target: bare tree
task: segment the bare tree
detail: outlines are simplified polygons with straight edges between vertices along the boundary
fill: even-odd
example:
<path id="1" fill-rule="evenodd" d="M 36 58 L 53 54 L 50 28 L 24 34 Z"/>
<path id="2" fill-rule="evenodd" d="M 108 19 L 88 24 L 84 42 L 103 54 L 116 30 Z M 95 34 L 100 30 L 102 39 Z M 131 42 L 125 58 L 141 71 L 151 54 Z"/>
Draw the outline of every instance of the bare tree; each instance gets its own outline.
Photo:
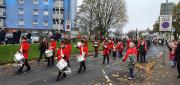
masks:
<path id="1" fill-rule="evenodd" d="M 89 29 L 89 31 L 90 37 L 94 29 L 97 28 L 97 30 L 105 33 L 111 28 L 121 28 L 126 24 L 127 20 L 126 9 L 126 5 L 124 0 L 84 0 L 82 5 L 80 6 L 80 10 L 78 14 L 78 19 L 79 17 L 80 22 L 85 23 L 80 25 L 86 25 L 87 29 Z"/>

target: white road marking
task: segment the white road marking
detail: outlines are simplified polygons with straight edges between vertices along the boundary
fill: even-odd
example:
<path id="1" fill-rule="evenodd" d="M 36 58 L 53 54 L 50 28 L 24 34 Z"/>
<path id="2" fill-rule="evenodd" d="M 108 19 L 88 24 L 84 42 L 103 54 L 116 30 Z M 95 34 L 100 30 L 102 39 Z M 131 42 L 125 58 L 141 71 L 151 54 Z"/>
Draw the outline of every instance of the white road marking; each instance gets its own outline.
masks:
<path id="1" fill-rule="evenodd" d="M 111 81 L 107 75 L 106 76 L 105 70 L 102 70 L 103 73 L 107 81 L 110 82 Z M 112 83 L 109 83 L 109 85 L 112 85 Z"/>

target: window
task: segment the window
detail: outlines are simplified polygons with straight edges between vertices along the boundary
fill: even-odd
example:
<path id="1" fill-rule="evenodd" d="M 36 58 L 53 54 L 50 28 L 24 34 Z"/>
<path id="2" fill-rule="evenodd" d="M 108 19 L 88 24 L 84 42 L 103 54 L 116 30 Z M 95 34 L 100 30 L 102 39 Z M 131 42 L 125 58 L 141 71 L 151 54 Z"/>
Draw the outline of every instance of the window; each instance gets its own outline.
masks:
<path id="1" fill-rule="evenodd" d="M 24 25 L 24 20 L 23 19 L 19 19 L 19 25 Z"/>
<path id="2" fill-rule="evenodd" d="M 46 20 L 43 21 L 44 26 L 48 26 L 48 21 Z"/>
<path id="3" fill-rule="evenodd" d="M 33 4 L 38 4 L 38 0 L 33 0 Z"/>
<path id="4" fill-rule="evenodd" d="M 48 5 L 48 0 L 44 0 L 44 4 Z"/>
<path id="5" fill-rule="evenodd" d="M 44 11 L 44 15 L 47 16 L 48 16 L 48 9 L 45 9 Z"/>
<path id="6" fill-rule="evenodd" d="M 18 0 L 19 5 L 20 4 L 24 4 L 24 0 Z"/>
<path id="7" fill-rule="evenodd" d="M 24 9 L 23 8 L 19 8 L 19 14 L 24 14 Z"/>
<path id="8" fill-rule="evenodd" d="M 38 9 L 33 9 L 33 15 L 38 15 Z"/>
<path id="9" fill-rule="evenodd" d="M 33 20 L 33 25 L 37 25 L 38 24 L 38 20 Z"/>

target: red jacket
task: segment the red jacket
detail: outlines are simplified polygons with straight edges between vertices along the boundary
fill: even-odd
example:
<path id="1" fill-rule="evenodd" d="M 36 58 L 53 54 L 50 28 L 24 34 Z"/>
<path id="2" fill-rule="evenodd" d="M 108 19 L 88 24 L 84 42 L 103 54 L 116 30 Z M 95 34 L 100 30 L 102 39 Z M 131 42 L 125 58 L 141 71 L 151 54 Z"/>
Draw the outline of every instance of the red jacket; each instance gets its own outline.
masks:
<path id="1" fill-rule="evenodd" d="M 59 48 L 58 47 L 57 56 L 59 62 L 63 57 L 60 55 L 64 54 L 62 55 L 66 56 L 65 60 L 67 61 L 68 60 L 67 55 L 67 51 L 68 53 L 67 49 L 63 48 L 65 49 Z M 61 52 L 62 49 L 62 53 Z"/>
<path id="2" fill-rule="evenodd" d="M 123 59 L 125 63 L 127 59 L 128 59 L 129 55 L 134 54 L 136 57 L 137 55 L 137 51 L 136 47 L 132 48 L 129 48 L 126 52 L 125 57 L 124 55 Z"/>
<path id="3" fill-rule="evenodd" d="M 22 53 L 25 59 L 28 59 L 28 55 L 29 47 L 30 46 L 28 42 L 23 42 L 22 44 L 21 42 L 20 48 L 22 49 Z"/>
<path id="4" fill-rule="evenodd" d="M 109 55 L 111 53 L 109 52 L 111 48 L 110 44 L 104 44 L 103 47 L 103 55 Z M 107 48 L 104 47 L 105 45 L 106 47 Z"/>
<path id="5" fill-rule="evenodd" d="M 122 42 L 119 42 L 118 47 L 118 49 L 121 53 L 123 51 L 124 45 Z"/>
<path id="6" fill-rule="evenodd" d="M 71 44 L 69 44 L 65 45 L 68 47 L 66 47 L 67 51 L 67 56 L 68 60 L 69 60 L 72 49 L 72 48 Z"/>
<path id="7" fill-rule="evenodd" d="M 51 41 L 50 44 L 49 48 L 50 50 L 54 50 L 55 52 L 56 48 L 56 41 Z"/>
<path id="8" fill-rule="evenodd" d="M 170 53 L 169 51 L 169 59 L 171 60 L 175 60 L 175 52 L 171 51 Z"/>
<path id="9" fill-rule="evenodd" d="M 85 52 L 85 60 L 88 53 L 88 48 L 85 44 L 84 46 L 77 47 L 79 50 L 80 48 L 80 55 L 82 55 L 82 51 Z"/>
<path id="10" fill-rule="evenodd" d="M 126 42 L 127 46 L 127 49 L 129 49 L 129 47 L 131 40 L 129 38 Z"/>
<path id="11" fill-rule="evenodd" d="M 97 51 L 98 53 L 99 47 L 99 43 L 98 40 L 96 44 L 95 42 L 97 41 L 94 41 L 93 44 L 94 48 L 96 53 Z M 98 45 L 96 48 L 94 45 Z"/>

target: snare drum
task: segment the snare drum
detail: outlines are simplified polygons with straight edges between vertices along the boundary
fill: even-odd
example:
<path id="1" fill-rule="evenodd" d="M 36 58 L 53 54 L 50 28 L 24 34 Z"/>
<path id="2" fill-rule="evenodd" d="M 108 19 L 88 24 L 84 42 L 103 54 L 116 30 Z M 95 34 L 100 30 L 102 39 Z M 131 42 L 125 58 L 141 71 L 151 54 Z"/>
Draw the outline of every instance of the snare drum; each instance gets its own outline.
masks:
<path id="1" fill-rule="evenodd" d="M 70 68 L 69 67 L 65 67 L 64 69 L 64 73 L 68 74 L 67 75 L 71 73 L 72 72 Z"/>
<path id="2" fill-rule="evenodd" d="M 77 57 L 77 61 L 80 62 L 84 61 L 85 60 L 84 55 L 78 55 Z"/>
<path id="3" fill-rule="evenodd" d="M 61 59 L 57 64 L 56 66 L 60 69 L 58 70 L 63 70 L 66 66 L 67 68 L 68 63 L 63 59 Z"/>
<path id="4" fill-rule="evenodd" d="M 22 53 L 18 52 L 14 55 L 14 58 L 15 62 L 21 65 L 24 63 L 25 59 Z"/>
<path id="5" fill-rule="evenodd" d="M 82 45 L 81 42 L 78 42 L 77 45 L 79 47 Z"/>
<path id="6" fill-rule="evenodd" d="M 53 56 L 53 50 L 47 50 L 45 51 L 46 57 L 50 57 Z"/>

